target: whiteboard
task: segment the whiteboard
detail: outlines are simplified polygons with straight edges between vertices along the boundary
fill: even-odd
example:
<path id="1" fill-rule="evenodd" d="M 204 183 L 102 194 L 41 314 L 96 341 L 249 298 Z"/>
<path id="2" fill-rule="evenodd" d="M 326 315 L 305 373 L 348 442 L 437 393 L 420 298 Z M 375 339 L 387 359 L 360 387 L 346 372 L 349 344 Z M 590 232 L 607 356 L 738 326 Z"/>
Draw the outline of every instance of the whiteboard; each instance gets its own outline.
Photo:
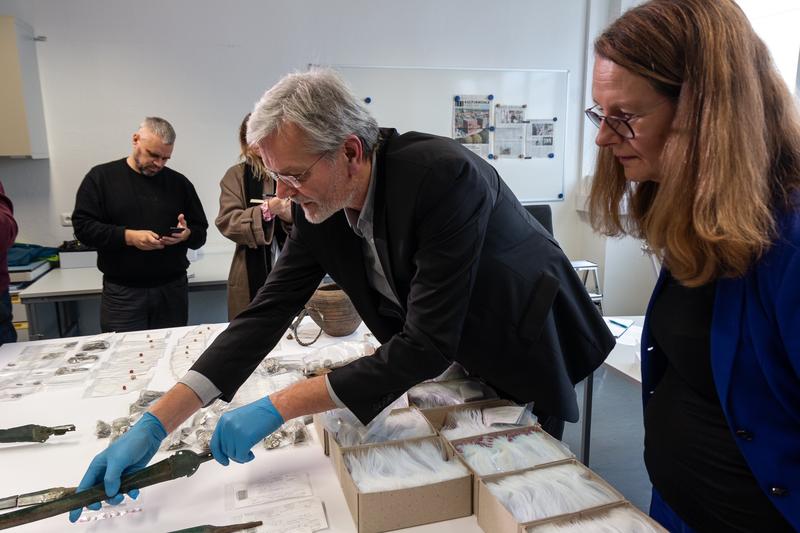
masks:
<path id="1" fill-rule="evenodd" d="M 395 127 L 399 132 L 418 131 L 449 137 L 454 137 L 454 98 L 459 95 L 485 95 L 491 99 L 493 110 L 498 105 L 525 106 L 525 119 L 534 122 L 547 121 L 552 123 L 552 147 L 547 147 L 545 156 L 538 152 L 537 157 L 522 159 L 515 155 L 503 157 L 491 152 L 497 145 L 494 138 L 498 131 L 493 122 L 489 136 L 489 152 L 484 158 L 493 166 L 522 203 L 560 201 L 564 199 L 564 172 L 569 72 L 565 70 L 510 70 L 404 67 L 373 67 L 332 65 L 338 71 L 382 127 Z"/>

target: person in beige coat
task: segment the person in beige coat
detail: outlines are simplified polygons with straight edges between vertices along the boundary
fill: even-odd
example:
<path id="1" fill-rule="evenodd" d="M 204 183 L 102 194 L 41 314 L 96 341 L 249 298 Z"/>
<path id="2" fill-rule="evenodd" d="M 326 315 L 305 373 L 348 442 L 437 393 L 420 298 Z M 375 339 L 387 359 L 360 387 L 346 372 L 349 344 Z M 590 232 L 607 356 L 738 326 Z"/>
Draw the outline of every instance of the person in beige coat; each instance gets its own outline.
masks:
<path id="1" fill-rule="evenodd" d="M 247 145 L 246 139 L 248 115 L 244 119 L 239 129 L 242 162 L 229 168 L 220 182 L 220 208 L 215 223 L 220 232 L 237 244 L 228 279 L 228 317 L 230 321 L 248 305 L 258 290 L 264 283 L 292 221 L 290 200 L 274 197 L 275 185 L 264 169 L 258 149 Z"/>

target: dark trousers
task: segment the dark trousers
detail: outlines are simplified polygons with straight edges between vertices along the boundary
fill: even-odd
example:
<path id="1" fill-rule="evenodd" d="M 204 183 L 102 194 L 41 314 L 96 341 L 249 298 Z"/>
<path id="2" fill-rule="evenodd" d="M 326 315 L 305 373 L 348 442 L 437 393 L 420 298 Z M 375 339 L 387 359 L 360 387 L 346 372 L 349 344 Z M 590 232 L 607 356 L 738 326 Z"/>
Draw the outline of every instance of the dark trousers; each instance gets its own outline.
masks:
<path id="1" fill-rule="evenodd" d="M 538 423 L 541 425 L 542 429 L 555 438 L 559 440 L 563 439 L 563 434 L 565 427 L 565 421 L 557 417 L 539 411 L 534 407 L 532 411 L 534 415 L 536 415 Z"/>
<path id="2" fill-rule="evenodd" d="M 653 487 L 649 515 L 658 522 L 671 533 L 696 533 L 696 530 L 688 526 L 668 505 L 662 498 L 656 489 Z"/>
<path id="3" fill-rule="evenodd" d="M 7 343 L 12 343 L 17 341 L 17 334 L 12 322 L 12 309 L 9 291 L 7 288 L 0 296 L 0 345 Z"/>
<path id="4" fill-rule="evenodd" d="M 146 288 L 132 287 L 117 284 L 104 279 L 100 313 L 100 324 L 102 332 L 125 332 L 149 329 L 186 326 L 188 321 L 188 282 L 185 276 L 177 280 L 155 287 Z"/>

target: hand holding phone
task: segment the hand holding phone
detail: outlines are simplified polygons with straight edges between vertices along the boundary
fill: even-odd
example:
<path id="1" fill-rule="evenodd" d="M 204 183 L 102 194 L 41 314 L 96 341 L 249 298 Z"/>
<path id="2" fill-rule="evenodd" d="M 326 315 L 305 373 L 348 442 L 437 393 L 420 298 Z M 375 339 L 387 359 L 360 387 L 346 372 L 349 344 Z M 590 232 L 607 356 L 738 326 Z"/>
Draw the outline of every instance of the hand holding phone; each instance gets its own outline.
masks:
<path id="1" fill-rule="evenodd" d="M 177 216 L 177 225 L 168 228 L 166 232 L 161 235 L 161 241 L 167 245 L 173 245 L 184 241 L 190 236 L 191 232 L 188 228 L 183 214 L 182 213 Z"/>
<path id="2" fill-rule="evenodd" d="M 165 244 L 169 245 L 176 244 L 180 242 L 184 239 L 183 236 L 187 228 L 183 227 L 175 226 L 177 227 L 170 227 L 164 232 L 160 236 L 160 241 Z"/>

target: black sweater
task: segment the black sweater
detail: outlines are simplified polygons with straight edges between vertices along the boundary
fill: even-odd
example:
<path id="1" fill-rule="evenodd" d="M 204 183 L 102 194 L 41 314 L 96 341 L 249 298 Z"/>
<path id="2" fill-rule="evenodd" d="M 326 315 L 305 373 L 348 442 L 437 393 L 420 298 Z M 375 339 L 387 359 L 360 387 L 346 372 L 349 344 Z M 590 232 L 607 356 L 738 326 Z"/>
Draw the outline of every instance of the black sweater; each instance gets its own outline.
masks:
<path id="1" fill-rule="evenodd" d="M 192 184 L 185 176 L 166 167 L 152 177 L 140 174 L 131 169 L 124 158 L 96 166 L 89 171 L 78 190 L 72 220 L 76 237 L 82 242 L 98 249 L 98 267 L 109 281 L 128 286 L 151 288 L 184 276 L 189 263 L 186 257 L 187 248 L 197 249 L 205 243 L 208 223 L 199 199 Z M 160 235 L 166 234 L 169 227 L 176 226 L 179 213 L 183 213 L 191 234 L 186 241 L 160 250 L 144 251 L 125 244 L 124 229 L 153 231 Z"/>

